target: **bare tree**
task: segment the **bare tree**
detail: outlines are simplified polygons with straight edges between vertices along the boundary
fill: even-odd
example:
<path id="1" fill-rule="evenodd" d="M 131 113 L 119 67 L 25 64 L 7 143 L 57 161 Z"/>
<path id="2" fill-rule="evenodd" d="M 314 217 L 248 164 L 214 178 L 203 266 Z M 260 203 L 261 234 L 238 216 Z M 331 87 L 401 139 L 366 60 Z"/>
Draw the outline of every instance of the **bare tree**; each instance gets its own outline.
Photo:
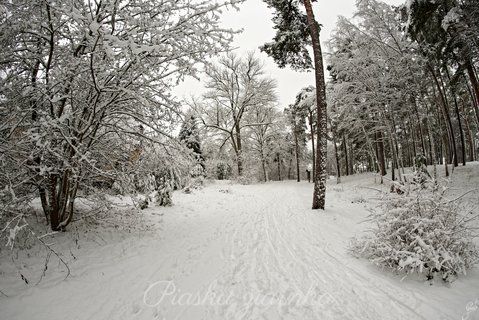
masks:
<path id="1" fill-rule="evenodd" d="M 263 179 L 266 183 L 269 179 L 268 164 L 273 161 L 276 154 L 273 150 L 272 140 L 279 138 L 279 132 L 284 129 L 281 114 L 277 111 L 273 105 L 266 106 L 259 105 L 255 105 L 249 113 L 248 118 L 248 122 L 258 124 L 251 127 L 250 130 L 251 149 L 259 158 L 261 165 Z"/>
<path id="2" fill-rule="evenodd" d="M 266 107 L 275 103 L 277 99 L 275 94 L 276 82 L 265 74 L 263 65 L 260 60 L 255 57 L 253 53 L 249 53 L 245 58 L 241 58 L 233 53 L 229 53 L 220 59 L 218 64 L 213 65 L 206 70 L 207 79 L 206 86 L 208 90 L 203 96 L 201 101 L 194 101 L 192 106 L 196 111 L 197 115 L 205 126 L 219 135 L 222 140 L 220 148 L 229 140 L 236 156 L 237 172 L 240 177 L 243 173 L 244 165 L 243 153 L 244 133 L 243 129 L 249 127 L 263 125 L 263 123 L 253 123 L 245 120 L 245 115 L 255 107 Z"/>

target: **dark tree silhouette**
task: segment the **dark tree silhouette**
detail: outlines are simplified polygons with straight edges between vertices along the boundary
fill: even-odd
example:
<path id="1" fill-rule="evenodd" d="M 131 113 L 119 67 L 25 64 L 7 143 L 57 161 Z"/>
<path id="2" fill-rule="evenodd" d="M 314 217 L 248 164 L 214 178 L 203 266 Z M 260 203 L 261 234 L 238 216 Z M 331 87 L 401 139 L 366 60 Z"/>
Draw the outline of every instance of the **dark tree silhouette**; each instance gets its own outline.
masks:
<path id="1" fill-rule="evenodd" d="M 273 20 L 275 24 L 276 34 L 273 41 L 262 46 L 261 50 L 271 56 L 280 67 L 290 66 L 296 70 L 304 70 L 313 68 L 307 47 L 312 45 L 313 51 L 316 90 L 318 126 L 317 133 L 317 143 L 318 143 L 315 167 L 313 200 L 312 209 L 324 209 L 325 205 L 326 186 L 327 114 L 324 74 L 321 48 L 320 41 L 320 27 L 315 19 L 310 0 L 264 0 L 270 8 L 275 10 Z M 304 5 L 306 14 L 302 13 L 300 9 L 300 4 Z"/>

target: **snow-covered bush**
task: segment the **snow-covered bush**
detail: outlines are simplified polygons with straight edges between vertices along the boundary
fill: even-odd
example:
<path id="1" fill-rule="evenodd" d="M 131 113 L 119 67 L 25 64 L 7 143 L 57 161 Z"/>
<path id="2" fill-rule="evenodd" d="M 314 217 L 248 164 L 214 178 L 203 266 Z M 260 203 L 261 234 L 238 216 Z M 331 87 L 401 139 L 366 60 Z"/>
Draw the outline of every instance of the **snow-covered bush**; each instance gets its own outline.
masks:
<path id="1" fill-rule="evenodd" d="M 375 225 L 371 233 L 359 240 L 354 238 L 351 248 L 354 254 L 365 257 L 377 265 L 408 273 L 417 272 L 426 275 L 429 280 L 440 274 L 444 280 L 452 281 L 456 275 L 463 274 L 478 261 L 479 255 L 478 249 L 472 242 L 474 236 L 468 227 L 468 223 L 473 217 L 464 213 L 463 207 L 459 204 L 459 198 L 448 200 L 445 196 L 447 188 L 443 186 L 439 192 L 436 183 L 420 181 L 414 182 L 403 184 L 401 189 L 404 193 L 388 193 L 377 211 L 373 211 L 369 218 Z"/>
<path id="2" fill-rule="evenodd" d="M 157 205 L 162 206 L 170 206 L 173 204 L 172 201 L 172 194 L 173 188 L 171 180 L 170 180 L 165 177 L 161 177 L 157 182 L 157 192 L 155 196 L 155 200 Z"/>

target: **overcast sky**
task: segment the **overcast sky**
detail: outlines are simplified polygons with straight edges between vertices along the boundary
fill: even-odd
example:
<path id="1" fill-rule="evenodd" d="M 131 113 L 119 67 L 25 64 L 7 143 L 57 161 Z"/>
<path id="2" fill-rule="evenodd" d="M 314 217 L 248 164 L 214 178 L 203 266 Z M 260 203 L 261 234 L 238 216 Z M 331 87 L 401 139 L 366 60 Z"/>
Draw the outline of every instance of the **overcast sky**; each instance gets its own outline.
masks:
<path id="1" fill-rule="evenodd" d="M 262 0 L 248 0 L 240 6 L 240 12 L 235 10 L 224 12 L 222 21 L 225 27 L 231 28 L 236 30 L 243 29 L 243 32 L 235 36 L 234 45 L 237 49 L 237 53 L 241 55 L 249 51 L 256 51 L 258 57 L 264 61 L 266 72 L 273 78 L 277 80 L 278 86 L 279 108 L 283 109 L 289 104 L 294 103 L 296 94 L 304 87 L 314 84 L 314 74 L 311 72 L 297 72 L 288 68 L 280 69 L 276 66 L 272 59 L 265 54 L 260 52 L 258 47 L 267 42 L 271 41 L 274 35 L 273 24 L 271 20 L 272 14 L 272 10 L 267 8 L 265 4 Z M 323 25 L 320 36 L 322 43 L 326 42 L 335 26 L 338 15 L 340 15 L 350 18 L 355 10 L 355 4 L 356 0 L 320 0 L 313 3 L 316 19 L 319 23 Z M 173 92 L 181 97 L 187 97 L 191 95 L 199 96 L 203 91 L 202 85 L 197 80 L 191 79 L 187 79 L 184 83 L 180 84 Z M 401 5 L 405 0 L 386 0 L 382 1 L 392 5 Z M 323 52 L 326 48 L 323 44 Z"/>

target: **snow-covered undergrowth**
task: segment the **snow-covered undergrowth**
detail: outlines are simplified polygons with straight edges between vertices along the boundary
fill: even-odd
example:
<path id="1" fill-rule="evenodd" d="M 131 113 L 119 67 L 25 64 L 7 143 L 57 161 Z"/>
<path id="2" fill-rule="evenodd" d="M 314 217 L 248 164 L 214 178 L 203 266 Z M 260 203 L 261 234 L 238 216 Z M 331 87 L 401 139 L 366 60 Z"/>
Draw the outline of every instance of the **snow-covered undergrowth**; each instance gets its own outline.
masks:
<path id="1" fill-rule="evenodd" d="M 431 181 L 420 183 L 413 181 L 397 187 L 400 192 L 386 192 L 378 210 L 373 210 L 370 219 L 374 225 L 372 232 L 360 240 L 353 241 L 352 248 L 353 252 L 369 259 L 377 265 L 408 273 L 417 272 L 425 275 L 430 279 L 439 274 L 444 280 L 452 281 L 459 274 L 466 275 L 466 270 L 472 267 L 479 260 L 479 250 L 473 242 L 475 234 L 471 229 L 470 222 L 478 216 L 466 209 L 461 203 L 462 196 L 450 200 L 447 196 L 447 187 L 438 185 Z"/>
<path id="2" fill-rule="evenodd" d="M 28 251 L 0 251 L 0 319 L 18 320 L 97 319 L 153 320 L 157 319 L 206 320 L 242 319 L 330 320 L 479 319 L 479 270 L 476 266 L 452 283 L 408 277 L 379 269 L 364 259 L 358 259 L 348 253 L 349 238 L 360 235 L 373 224 L 362 223 L 368 216 L 368 208 L 377 205 L 375 188 L 380 188 L 372 173 L 343 177 L 339 186 L 334 179 L 328 180 L 327 209 L 323 211 L 311 211 L 312 183 L 290 181 L 243 185 L 226 181 L 209 182 L 201 189 L 173 192 L 173 207 L 161 207 L 151 204 L 147 209 L 134 211 L 131 201 L 126 198 L 117 201 L 117 205 L 100 216 L 97 222 L 87 216 L 71 224 L 67 231 L 44 238 L 68 264 L 72 272 L 65 281 L 66 271 L 54 255 L 50 255 L 50 263 L 46 271 L 44 265 L 48 252 L 36 244 Z M 455 198 L 479 183 L 479 163 L 468 163 L 467 167 L 458 167 L 451 180 Z M 479 205 L 477 197 L 470 192 L 461 201 Z M 137 221 L 142 228 L 130 227 Z M 21 277 L 22 273 L 28 280 L 28 285 Z"/>
<path id="3" fill-rule="evenodd" d="M 19 221 L 21 228 L 13 229 L 16 234 L 11 234 L 9 238 L 0 237 L 2 244 L 0 248 L 0 275 L 4 277 L 3 287 L 10 288 L 10 294 L 14 295 L 30 287 L 34 287 L 40 284 L 63 280 L 72 276 L 71 272 L 75 267 L 78 259 L 87 252 L 114 242 L 120 242 L 134 234 L 147 233 L 151 229 L 140 213 L 134 197 L 108 196 L 104 195 L 95 200 L 79 197 L 76 203 L 77 214 L 72 224 L 68 227 L 66 232 L 52 232 L 44 217 L 41 213 L 41 207 L 39 199 L 33 200 L 29 211 L 24 213 L 12 222 Z M 0 295 L 5 294 L 0 285 Z"/>

